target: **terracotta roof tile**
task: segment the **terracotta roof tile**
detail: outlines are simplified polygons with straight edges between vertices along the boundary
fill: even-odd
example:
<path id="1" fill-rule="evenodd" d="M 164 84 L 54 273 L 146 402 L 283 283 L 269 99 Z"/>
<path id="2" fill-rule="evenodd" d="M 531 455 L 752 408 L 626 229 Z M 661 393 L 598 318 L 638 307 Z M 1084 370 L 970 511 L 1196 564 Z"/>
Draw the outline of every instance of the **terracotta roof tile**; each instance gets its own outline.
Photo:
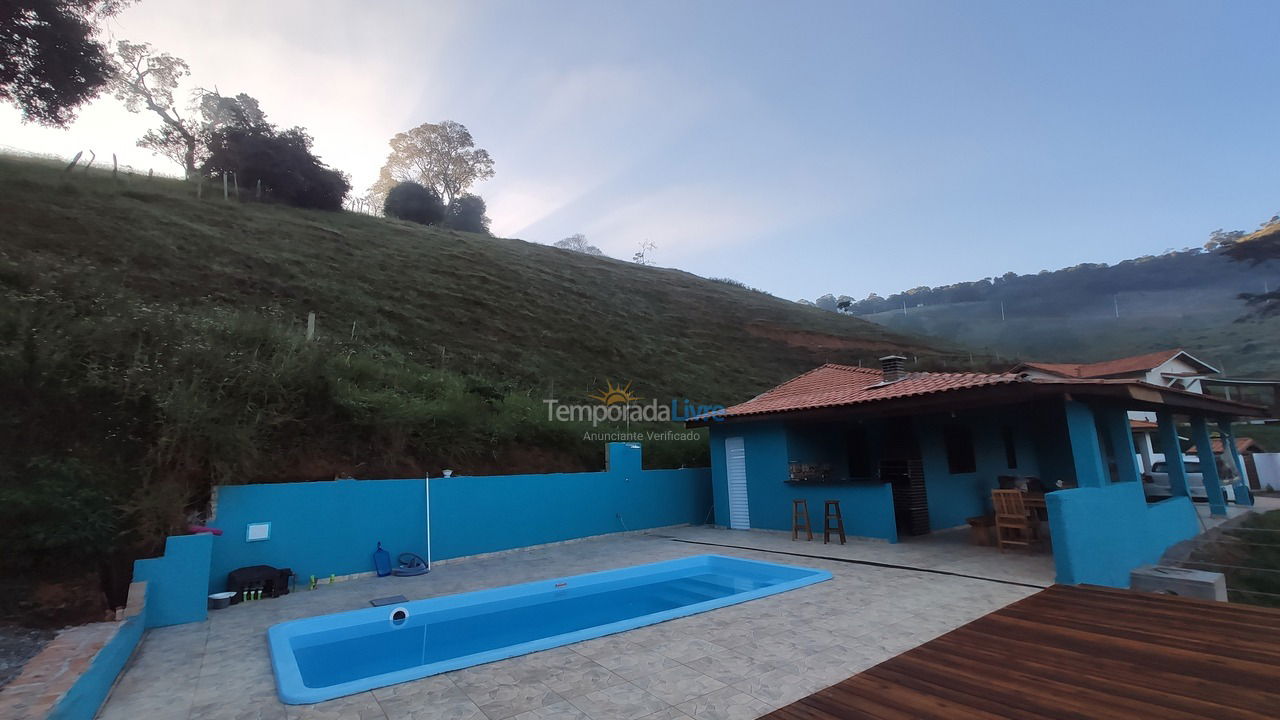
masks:
<path id="1" fill-rule="evenodd" d="M 1018 367 L 1033 368 L 1066 377 L 1086 379 L 1091 378 L 1098 378 L 1150 370 L 1179 354 L 1186 353 L 1181 347 L 1139 355 L 1094 363 L 1079 364 L 1067 363 L 1048 363 L 1030 362 L 1024 363 Z"/>
<path id="2" fill-rule="evenodd" d="M 1245 454 L 1253 452 L 1262 452 L 1261 448 L 1254 439 L 1247 437 L 1235 437 L 1235 444 L 1238 453 Z M 1211 451 L 1215 454 L 1221 454 L 1223 451 L 1223 443 L 1221 437 L 1213 437 L 1211 440 Z M 1187 454 L 1195 454 L 1196 446 L 1192 446 L 1187 450 Z"/>
<path id="3" fill-rule="evenodd" d="M 723 415 L 730 417 L 852 405 L 868 402 L 930 394 L 960 389 L 1026 381 L 1018 375 L 1012 374 L 921 372 L 907 374 L 905 378 L 889 384 L 883 383 L 882 371 L 835 364 L 826 364 L 789 381 L 746 402 L 727 408 Z"/>

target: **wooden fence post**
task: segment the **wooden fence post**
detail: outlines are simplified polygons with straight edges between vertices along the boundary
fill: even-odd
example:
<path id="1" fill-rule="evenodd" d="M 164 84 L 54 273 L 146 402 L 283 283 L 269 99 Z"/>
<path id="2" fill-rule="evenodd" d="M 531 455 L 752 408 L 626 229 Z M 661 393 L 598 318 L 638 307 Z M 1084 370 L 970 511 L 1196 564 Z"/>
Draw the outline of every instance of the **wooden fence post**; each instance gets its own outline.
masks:
<path id="1" fill-rule="evenodd" d="M 228 184 L 226 171 L 223 171 L 222 177 L 223 183 L 224 196 L 224 200 L 229 200 L 229 195 Z"/>
<path id="2" fill-rule="evenodd" d="M 309 312 L 308 317 L 306 335 L 306 340 L 310 341 L 314 339 L 316 324 L 316 312 Z"/>
<path id="3" fill-rule="evenodd" d="M 90 150 L 90 158 L 88 162 L 84 167 L 84 171 L 87 172 L 92 165 L 96 159 L 96 153 L 92 150 Z"/>
<path id="4" fill-rule="evenodd" d="M 72 170 L 77 164 L 83 154 L 83 150 L 77 152 L 65 170 L 67 172 L 71 172 Z"/>

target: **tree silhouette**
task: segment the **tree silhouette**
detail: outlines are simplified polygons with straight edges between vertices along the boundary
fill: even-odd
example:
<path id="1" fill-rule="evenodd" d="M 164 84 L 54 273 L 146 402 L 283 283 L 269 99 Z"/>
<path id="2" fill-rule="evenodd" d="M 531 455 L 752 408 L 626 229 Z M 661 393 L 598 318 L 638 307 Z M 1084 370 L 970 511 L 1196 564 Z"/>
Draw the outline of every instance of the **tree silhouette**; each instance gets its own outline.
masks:
<path id="1" fill-rule="evenodd" d="M 97 96 L 109 80 L 111 67 L 107 49 L 98 41 L 95 26 L 101 19 L 114 15 L 127 4 L 121 0 L 6 0 L 0 4 L 0 100 L 13 104 L 23 112 L 23 120 L 56 127 L 66 127 L 75 117 L 75 111 L 80 105 Z"/>

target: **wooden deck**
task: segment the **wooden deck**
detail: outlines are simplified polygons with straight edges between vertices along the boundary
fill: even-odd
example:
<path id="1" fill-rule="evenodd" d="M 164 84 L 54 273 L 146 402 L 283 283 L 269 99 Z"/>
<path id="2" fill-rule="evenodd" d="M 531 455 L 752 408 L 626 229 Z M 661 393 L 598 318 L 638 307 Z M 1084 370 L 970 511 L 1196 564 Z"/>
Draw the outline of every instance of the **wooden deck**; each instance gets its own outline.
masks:
<path id="1" fill-rule="evenodd" d="M 844 720 L 854 718 L 1088 718 L 1156 718 L 1160 720 L 1280 717 L 1280 611 L 1104 588 L 1053 586 L 766 716 L 775 720 Z"/>

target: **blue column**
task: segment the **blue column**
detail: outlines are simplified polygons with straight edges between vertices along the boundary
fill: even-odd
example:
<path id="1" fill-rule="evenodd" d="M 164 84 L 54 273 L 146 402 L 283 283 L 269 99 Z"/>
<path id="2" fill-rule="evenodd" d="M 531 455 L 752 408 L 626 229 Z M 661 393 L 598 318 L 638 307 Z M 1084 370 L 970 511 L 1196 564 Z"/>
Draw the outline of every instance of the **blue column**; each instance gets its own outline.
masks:
<path id="1" fill-rule="evenodd" d="M 1169 476 L 1171 492 L 1173 496 L 1189 497 L 1189 492 L 1185 468 L 1182 457 L 1182 449 L 1172 414 L 1166 411 L 1158 411 L 1157 415 L 1158 429 L 1166 470 Z"/>
<path id="2" fill-rule="evenodd" d="M 1236 446 L 1234 433 L 1229 419 L 1221 419 L 1218 423 L 1221 438 L 1223 443 L 1224 453 L 1231 453 L 1225 457 L 1233 462 L 1237 472 L 1237 480 L 1234 485 L 1235 501 L 1237 505 L 1250 506 L 1254 504 L 1245 471 L 1245 466 Z"/>
<path id="3" fill-rule="evenodd" d="M 638 443 L 618 442 L 608 442 L 606 446 L 606 472 L 625 474 L 638 474 L 642 469 L 641 447 Z"/>
<path id="4" fill-rule="evenodd" d="M 1197 415 L 1191 417 L 1192 440 L 1196 447 L 1200 470 L 1212 515 L 1226 516 L 1225 497 L 1221 487 L 1221 480 L 1216 468 L 1212 447 L 1205 418 Z"/>
<path id="5" fill-rule="evenodd" d="M 1123 409 L 1111 408 L 1101 408 L 1094 410 L 1104 428 L 1115 456 L 1114 460 L 1117 467 L 1117 477 L 1119 482 L 1140 482 L 1140 475 L 1127 412 Z"/>
<path id="6" fill-rule="evenodd" d="M 1070 444 L 1078 487 L 1102 487 L 1107 484 L 1108 475 L 1103 459 L 1094 414 L 1088 406 L 1073 400 L 1066 400 L 1064 404 Z"/>

